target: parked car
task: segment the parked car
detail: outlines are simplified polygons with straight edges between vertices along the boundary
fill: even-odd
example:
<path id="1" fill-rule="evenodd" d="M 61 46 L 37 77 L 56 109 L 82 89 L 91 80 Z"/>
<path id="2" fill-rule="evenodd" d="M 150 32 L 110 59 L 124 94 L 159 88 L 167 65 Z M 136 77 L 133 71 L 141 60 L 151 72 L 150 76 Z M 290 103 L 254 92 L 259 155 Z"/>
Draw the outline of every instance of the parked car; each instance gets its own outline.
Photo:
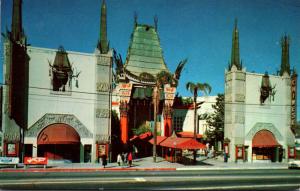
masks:
<path id="1" fill-rule="evenodd" d="M 300 168 L 300 160 L 293 160 L 295 161 L 291 161 L 288 163 L 288 167 L 289 169 Z"/>

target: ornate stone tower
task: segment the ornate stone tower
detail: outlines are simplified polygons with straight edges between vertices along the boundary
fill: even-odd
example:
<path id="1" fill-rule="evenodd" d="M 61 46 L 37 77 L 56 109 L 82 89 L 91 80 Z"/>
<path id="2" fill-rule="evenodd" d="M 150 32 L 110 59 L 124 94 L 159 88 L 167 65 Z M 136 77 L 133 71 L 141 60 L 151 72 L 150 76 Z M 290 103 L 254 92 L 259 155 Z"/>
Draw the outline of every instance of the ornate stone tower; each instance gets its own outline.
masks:
<path id="1" fill-rule="evenodd" d="M 4 142 L 4 156 L 21 156 L 24 131 L 27 127 L 28 107 L 28 72 L 29 66 L 28 64 L 29 58 L 26 52 L 27 50 L 26 38 L 22 26 L 22 0 L 13 0 L 13 14 L 12 19 L 11 32 L 7 32 L 4 39 L 4 77 L 5 87 L 3 92 L 4 96 L 3 105 L 4 103 L 3 112 Z"/>
<path id="2" fill-rule="evenodd" d="M 110 151 L 109 147 L 111 143 L 110 134 L 111 136 L 111 92 L 112 70 L 112 52 L 109 48 L 107 40 L 106 11 L 106 5 L 104 0 L 103 1 L 101 7 L 100 35 L 96 51 L 95 50 L 96 58 L 96 82 L 95 86 L 96 90 L 95 113 L 95 125 L 96 127 L 94 137 L 96 145 L 96 157 L 99 157 L 104 154 L 109 156 Z"/>
<path id="3" fill-rule="evenodd" d="M 228 148 L 227 151 L 230 156 L 229 160 L 235 161 L 235 152 L 236 146 L 242 146 L 244 143 L 244 114 L 245 110 L 244 106 L 245 100 L 245 88 L 246 72 L 242 68 L 239 55 L 239 38 L 237 25 L 237 21 L 235 21 L 235 26 L 233 31 L 232 46 L 231 62 L 229 66 L 229 70 L 225 72 L 225 118 L 224 135 L 224 139 L 229 138 Z"/>

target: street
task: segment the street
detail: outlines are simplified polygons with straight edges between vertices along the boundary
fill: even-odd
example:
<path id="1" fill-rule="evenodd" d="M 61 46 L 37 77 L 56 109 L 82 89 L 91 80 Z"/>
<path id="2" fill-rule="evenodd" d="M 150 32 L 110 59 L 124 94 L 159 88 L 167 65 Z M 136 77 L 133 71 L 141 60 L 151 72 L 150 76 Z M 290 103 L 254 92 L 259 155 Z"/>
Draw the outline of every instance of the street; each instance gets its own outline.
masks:
<path id="1" fill-rule="evenodd" d="M 64 172 L 25 172 L 27 173 L 6 172 L 0 174 L 0 189 L 37 190 L 124 190 L 295 190 L 300 189 L 300 170 L 290 170 L 286 169 L 276 170 L 251 170 L 245 169 L 243 170 L 218 170 L 176 171 L 166 171 L 162 172 L 156 171 L 123 171 L 113 172 L 109 171 L 95 172 L 80 172 L 76 173 Z"/>

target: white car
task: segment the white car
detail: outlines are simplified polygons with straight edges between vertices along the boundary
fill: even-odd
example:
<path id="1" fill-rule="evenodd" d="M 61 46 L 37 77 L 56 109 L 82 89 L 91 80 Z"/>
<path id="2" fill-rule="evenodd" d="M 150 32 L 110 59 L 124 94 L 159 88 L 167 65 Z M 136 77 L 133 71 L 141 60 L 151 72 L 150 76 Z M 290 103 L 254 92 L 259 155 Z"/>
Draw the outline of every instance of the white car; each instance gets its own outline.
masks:
<path id="1" fill-rule="evenodd" d="M 296 168 L 300 168 L 300 160 L 293 160 L 295 161 L 290 161 L 288 164 L 288 168 L 291 169 Z"/>

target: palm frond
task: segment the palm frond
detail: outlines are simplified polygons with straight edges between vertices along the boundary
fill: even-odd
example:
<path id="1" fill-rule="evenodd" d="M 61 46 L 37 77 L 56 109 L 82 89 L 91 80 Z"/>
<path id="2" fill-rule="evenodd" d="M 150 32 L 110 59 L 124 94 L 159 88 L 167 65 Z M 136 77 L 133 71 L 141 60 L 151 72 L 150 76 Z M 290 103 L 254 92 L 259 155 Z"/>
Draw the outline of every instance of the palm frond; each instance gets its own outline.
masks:
<path id="1" fill-rule="evenodd" d="M 183 69 L 183 68 L 187 62 L 187 58 L 183 60 L 179 62 L 179 63 L 174 73 L 174 79 L 179 80 L 181 73 Z"/>

